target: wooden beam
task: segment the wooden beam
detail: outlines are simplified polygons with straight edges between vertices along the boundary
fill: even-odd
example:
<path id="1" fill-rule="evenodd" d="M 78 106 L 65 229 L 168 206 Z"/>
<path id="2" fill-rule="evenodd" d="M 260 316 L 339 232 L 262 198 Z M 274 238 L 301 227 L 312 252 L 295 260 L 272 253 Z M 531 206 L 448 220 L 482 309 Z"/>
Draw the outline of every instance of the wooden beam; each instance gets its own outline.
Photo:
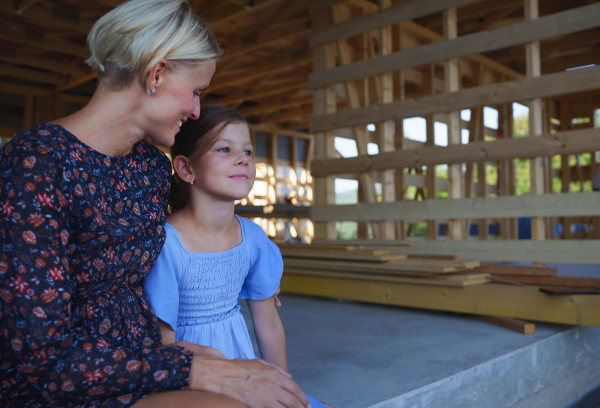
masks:
<path id="1" fill-rule="evenodd" d="M 245 42 L 233 47 L 224 47 L 224 54 L 220 60 L 221 62 L 229 60 L 233 58 L 256 50 L 265 47 L 275 44 L 281 41 L 304 35 L 308 35 L 313 29 L 305 24 L 294 24 L 293 26 L 282 29 L 273 30 L 261 35 L 257 35 L 256 38 L 251 41 Z"/>
<path id="2" fill-rule="evenodd" d="M 470 143 L 466 145 L 451 145 L 444 147 L 439 146 L 405 150 L 379 154 L 336 159 L 315 159 L 311 164 L 311 174 L 316 177 L 349 173 L 355 173 L 444 164 L 472 163 L 479 161 L 491 161 L 561 154 L 566 155 L 600 150 L 600 129 L 589 128 L 578 130 L 568 131 L 528 138 L 500 139 L 493 141 Z"/>
<path id="3" fill-rule="evenodd" d="M 334 112 L 337 108 L 335 90 L 333 87 L 325 87 L 313 92 L 313 110 L 314 114 L 322 115 Z M 314 194 L 314 203 L 324 205 L 335 204 L 335 179 L 332 177 L 314 178 L 313 188 Z M 314 134 L 313 152 L 316 159 L 335 157 L 334 133 L 326 131 Z M 330 44 L 313 48 L 313 71 L 316 72 L 323 70 L 329 69 L 335 66 L 335 49 Z M 336 239 L 336 234 L 335 224 L 330 222 L 314 223 L 314 237 L 317 239 Z M 313 26 L 316 28 L 323 28 L 331 25 L 329 14 L 326 8 L 313 12 Z"/>
<path id="4" fill-rule="evenodd" d="M 391 305 L 496 316 L 569 324 L 578 324 L 594 326 L 600 326 L 600 296 L 571 295 L 567 296 L 551 296 L 532 289 L 508 285 L 488 284 L 472 286 L 467 288 L 453 287 L 441 287 L 405 283 L 379 282 L 375 280 L 368 282 L 358 279 L 348 279 L 332 277 L 291 274 L 285 273 L 281 282 L 281 289 L 286 292 L 299 294 L 337 298 Z M 468 242 L 454 242 L 462 245 Z"/>
<path id="5" fill-rule="evenodd" d="M 220 99 L 218 102 L 222 104 L 233 104 L 240 103 L 247 100 L 257 99 L 301 88 L 306 87 L 307 83 L 305 77 L 298 77 L 281 84 L 259 87 L 252 89 L 243 89 L 229 96 Z"/>
<path id="6" fill-rule="evenodd" d="M 457 7 L 474 1 L 472 0 L 441 0 L 433 1 L 411 0 L 380 11 L 362 16 L 312 33 L 310 37 L 310 48 L 343 38 L 349 37 L 404 21 L 418 18 L 430 14 L 442 11 L 449 8 Z"/>
<path id="7" fill-rule="evenodd" d="M 79 32 L 79 33 L 88 34 L 92 27 L 93 23 L 85 21 L 74 22 L 69 19 L 60 18 L 55 16 L 57 13 L 45 9 L 40 7 L 33 8 L 29 8 L 20 15 L 27 20 L 43 25 L 51 25 Z M 0 2 L 0 12 L 10 15 L 18 15 L 16 9 L 11 4 L 11 2 Z"/>
<path id="8" fill-rule="evenodd" d="M 254 81 L 256 78 L 265 76 L 277 72 L 283 72 L 290 69 L 310 64 L 312 61 L 312 57 L 302 58 L 303 59 L 293 60 L 289 58 L 284 60 L 262 65 L 258 67 L 248 69 L 230 74 L 217 77 L 210 85 L 207 91 L 207 93 L 213 92 L 218 89 L 221 89 L 226 87 L 239 85 L 245 83 Z"/>
<path id="9" fill-rule="evenodd" d="M 21 33 L 6 31 L 0 31 L 0 39 L 9 42 L 55 52 L 81 57 L 86 59 L 90 56 L 90 52 L 87 47 L 62 41 L 50 40 L 43 38 L 39 41 L 28 38 L 26 31 Z"/>
<path id="10" fill-rule="evenodd" d="M 477 315 L 470 314 L 466 316 L 478 320 L 511 330 L 519 333 L 526 334 L 531 334 L 535 333 L 535 323 L 527 322 L 519 319 L 502 317 Z"/>
<path id="11" fill-rule="evenodd" d="M 61 85 L 65 82 L 62 75 L 34 70 L 31 69 L 13 66 L 12 65 L 0 64 L 0 75 L 28 80 L 56 85 Z"/>
<path id="12" fill-rule="evenodd" d="M 311 220 L 316 221 L 379 221 L 400 220 L 411 221 L 474 218 L 491 218 L 559 216 L 595 216 L 600 215 L 600 192 L 591 192 L 583 194 L 574 193 L 568 194 L 553 194 L 522 196 L 484 197 L 448 200 L 440 200 L 410 201 L 387 203 L 361 203 L 353 205 L 315 205 L 311 207 Z"/>
<path id="13" fill-rule="evenodd" d="M 508 26 L 462 36 L 457 38 L 427 45 L 374 58 L 367 61 L 358 61 L 346 66 L 342 66 L 322 72 L 315 72 L 310 75 L 309 83 L 311 89 L 394 71 L 402 69 L 420 66 L 442 60 L 463 57 L 468 55 L 500 49 L 576 32 L 600 26 L 600 4 L 595 3 L 583 7 Z"/>
<path id="14" fill-rule="evenodd" d="M 276 110 L 285 109 L 296 106 L 301 106 L 306 104 L 312 102 L 312 95 L 308 94 L 297 98 L 287 100 L 281 96 L 276 96 L 263 101 L 259 101 L 259 105 L 237 110 L 241 115 L 246 116 L 269 113 Z"/>
<path id="15" fill-rule="evenodd" d="M 554 96 L 586 91 L 600 88 L 600 66 L 545 75 L 540 77 L 510 81 L 431 96 L 409 99 L 381 105 L 371 106 L 324 115 L 311 117 L 311 132 L 319 131 L 370 123 L 392 119 L 407 118 L 441 112 L 474 108 L 480 106 L 488 106 L 534 98 Z"/>
<path id="16" fill-rule="evenodd" d="M 221 15 L 215 16 L 215 21 L 209 25 L 214 29 L 223 25 L 230 22 L 234 22 L 243 18 L 249 15 L 260 11 L 279 3 L 284 0 L 266 0 L 262 1 L 255 1 L 253 6 L 237 12 L 229 13 L 225 15 Z"/>
<path id="17" fill-rule="evenodd" d="M 276 115 L 270 116 L 264 117 L 266 118 L 261 119 L 261 123 L 266 123 L 283 122 L 300 118 L 311 116 L 313 111 L 312 104 L 311 106 L 305 107 L 301 109 L 290 109 L 288 112 Z"/>
<path id="18" fill-rule="evenodd" d="M 48 96 L 52 95 L 52 91 L 46 88 L 18 84 L 10 82 L 0 81 L 0 86 L 1 92 L 6 93 L 12 94 L 27 95 L 39 95 Z"/>
<path id="19" fill-rule="evenodd" d="M 28 66 L 64 74 L 70 74 L 87 75 L 89 72 L 82 68 L 78 63 L 73 65 L 41 57 L 32 57 L 23 55 L 11 54 L 3 51 L 0 55 L 0 61 L 2 61 L 14 64 Z"/>

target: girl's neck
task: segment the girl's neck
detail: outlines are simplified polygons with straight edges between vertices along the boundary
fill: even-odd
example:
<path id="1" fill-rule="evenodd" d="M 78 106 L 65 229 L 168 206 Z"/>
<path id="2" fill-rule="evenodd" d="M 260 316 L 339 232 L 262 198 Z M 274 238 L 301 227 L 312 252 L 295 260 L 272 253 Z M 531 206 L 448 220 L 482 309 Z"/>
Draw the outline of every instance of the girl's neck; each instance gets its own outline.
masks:
<path id="1" fill-rule="evenodd" d="M 234 215 L 234 203 L 216 200 L 212 200 L 207 197 L 190 197 L 188 204 L 182 209 L 167 217 L 168 223 L 176 229 L 186 250 L 193 252 L 207 253 L 212 252 L 222 252 L 233 248 L 242 242 L 240 226 Z"/>

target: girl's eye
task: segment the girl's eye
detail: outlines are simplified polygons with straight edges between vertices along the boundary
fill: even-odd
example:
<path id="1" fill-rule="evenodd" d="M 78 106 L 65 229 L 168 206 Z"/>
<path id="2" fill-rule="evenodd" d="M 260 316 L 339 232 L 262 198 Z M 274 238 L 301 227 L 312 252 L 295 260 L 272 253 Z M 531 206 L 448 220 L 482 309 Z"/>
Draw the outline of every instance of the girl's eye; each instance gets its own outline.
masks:
<path id="1" fill-rule="evenodd" d="M 219 152 L 221 152 L 225 153 L 229 152 L 229 148 L 227 147 L 223 147 L 216 150 Z"/>
<path id="2" fill-rule="evenodd" d="M 244 152 L 246 156 L 252 156 L 252 151 L 250 150 L 245 150 Z"/>

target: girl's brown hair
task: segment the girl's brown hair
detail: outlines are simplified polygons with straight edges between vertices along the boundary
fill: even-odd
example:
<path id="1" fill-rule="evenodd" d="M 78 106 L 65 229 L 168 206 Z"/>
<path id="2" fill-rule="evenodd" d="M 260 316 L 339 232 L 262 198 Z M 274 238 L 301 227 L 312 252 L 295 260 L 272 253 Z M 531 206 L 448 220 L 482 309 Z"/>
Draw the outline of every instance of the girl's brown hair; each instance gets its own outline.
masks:
<path id="1" fill-rule="evenodd" d="M 225 127 L 231 124 L 247 124 L 244 118 L 234 110 L 223 106 L 215 105 L 210 105 L 206 107 L 202 107 L 199 118 L 195 120 L 188 119 L 181 127 L 179 133 L 176 135 L 174 144 L 171 148 L 171 156 L 173 159 L 177 156 L 181 155 L 191 160 L 198 158 L 207 153 L 216 141 Z M 171 190 L 169 200 L 169 204 L 171 213 L 178 211 L 187 205 L 189 198 L 188 187 L 187 185 L 174 170 L 172 177 Z"/>

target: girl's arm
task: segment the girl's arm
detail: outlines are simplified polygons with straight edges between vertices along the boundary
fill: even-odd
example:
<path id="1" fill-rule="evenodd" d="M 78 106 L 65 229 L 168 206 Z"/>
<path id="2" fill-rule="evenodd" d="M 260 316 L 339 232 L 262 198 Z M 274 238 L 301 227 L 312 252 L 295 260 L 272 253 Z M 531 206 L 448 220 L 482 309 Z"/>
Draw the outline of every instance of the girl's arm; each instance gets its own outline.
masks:
<path id="1" fill-rule="evenodd" d="M 247 303 L 250 311 L 258 344 L 262 358 L 268 362 L 279 366 L 287 372 L 287 366 L 284 328 L 277 312 L 273 297 L 262 300 L 255 300 L 247 299 Z"/>
<path id="2" fill-rule="evenodd" d="M 159 325 L 161 333 L 162 341 L 162 345 L 165 346 L 175 343 L 176 339 L 176 333 L 171 327 L 171 326 L 159 318 L 157 318 Z"/>

